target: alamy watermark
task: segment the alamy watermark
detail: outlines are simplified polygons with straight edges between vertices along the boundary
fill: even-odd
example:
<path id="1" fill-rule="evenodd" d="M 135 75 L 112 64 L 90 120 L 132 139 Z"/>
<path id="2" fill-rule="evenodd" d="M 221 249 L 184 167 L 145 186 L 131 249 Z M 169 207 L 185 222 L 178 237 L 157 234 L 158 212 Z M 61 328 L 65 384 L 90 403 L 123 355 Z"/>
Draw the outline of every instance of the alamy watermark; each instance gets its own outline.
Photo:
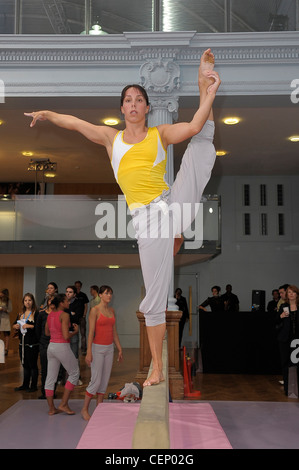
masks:
<path id="1" fill-rule="evenodd" d="M 4 103 L 5 101 L 5 86 L 3 80 L 0 79 L 0 103 Z"/>
<path id="2" fill-rule="evenodd" d="M 298 364 L 299 360 L 299 339 L 294 339 L 293 341 L 292 339 L 291 346 L 293 348 L 297 348 L 293 350 L 290 357 L 293 364 Z"/>
<path id="3" fill-rule="evenodd" d="M 291 97 L 290 95 L 291 101 L 292 103 L 297 104 L 299 101 L 299 79 L 293 79 L 291 83 L 291 88 L 295 88 L 291 93 Z"/>
<path id="4" fill-rule="evenodd" d="M 183 232 L 185 249 L 198 249 L 202 246 L 203 240 L 203 203 L 183 203 L 182 205 L 177 203 L 168 204 L 163 201 L 145 206 L 138 207 L 133 212 L 133 218 L 129 209 L 123 196 L 119 196 L 117 202 L 105 201 L 98 203 L 95 209 L 95 215 L 100 216 L 95 226 L 95 233 L 98 239 L 136 239 L 136 235 L 140 238 L 173 238 L 175 233 L 179 234 L 178 227 L 185 227 Z"/>

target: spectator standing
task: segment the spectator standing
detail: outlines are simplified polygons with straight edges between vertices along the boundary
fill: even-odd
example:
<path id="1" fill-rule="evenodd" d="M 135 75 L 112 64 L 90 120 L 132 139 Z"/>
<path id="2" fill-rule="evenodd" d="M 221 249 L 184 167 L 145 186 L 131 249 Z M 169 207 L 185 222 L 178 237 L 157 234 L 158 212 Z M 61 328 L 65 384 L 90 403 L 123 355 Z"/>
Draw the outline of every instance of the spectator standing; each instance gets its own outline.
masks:
<path id="1" fill-rule="evenodd" d="M 180 319 L 179 326 L 179 347 L 181 347 L 181 343 L 185 324 L 189 319 L 189 312 L 187 303 L 186 299 L 182 294 L 182 289 L 178 287 L 175 291 L 176 305 L 178 305 L 180 311 L 182 311 L 182 315 Z"/>
<path id="2" fill-rule="evenodd" d="M 84 310 L 83 315 L 80 321 L 79 328 L 81 340 L 81 350 L 82 354 L 86 355 L 86 319 L 88 308 L 89 299 L 85 293 L 81 291 L 82 286 L 82 282 L 81 281 L 77 281 L 75 282 L 76 292 L 76 297 L 81 300 L 84 306 Z"/>
<path id="3" fill-rule="evenodd" d="M 226 293 L 221 296 L 221 298 L 224 303 L 224 310 L 227 311 L 233 311 L 238 312 L 239 310 L 239 300 L 237 296 L 237 295 L 232 293 L 232 285 L 227 283 L 226 288 Z"/>
<path id="4" fill-rule="evenodd" d="M 212 312 L 223 311 L 224 311 L 224 302 L 221 296 L 220 295 L 221 288 L 216 285 L 211 288 L 212 293 L 212 297 L 208 297 L 203 303 L 199 305 L 199 309 L 203 309 L 201 310 L 207 311 L 206 307 L 208 306 L 210 307 Z"/>

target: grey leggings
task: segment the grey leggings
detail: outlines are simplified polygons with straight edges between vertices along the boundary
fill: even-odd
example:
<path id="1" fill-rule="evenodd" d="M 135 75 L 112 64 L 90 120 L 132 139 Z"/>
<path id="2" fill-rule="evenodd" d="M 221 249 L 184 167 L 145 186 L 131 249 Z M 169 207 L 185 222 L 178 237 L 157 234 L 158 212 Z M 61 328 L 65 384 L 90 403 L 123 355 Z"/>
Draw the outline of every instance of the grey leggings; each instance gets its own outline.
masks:
<path id="1" fill-rule="evenodd" d="M 132 220 L 138 242 L 140 259 L 146 294 L 139 307 L 140 312 L 144 313 L 146 326 L 155 326 L 165 322 L 165 313 L 170 282 L 172 274 L 174 237 L 182 233 L 190 226 L 196 215 L 199 203 L 205 187 L 209 180 L 216 156 L 213 140 L 215 127 L 213 121 L 207 121 L 200 133 L 192 138 L 184 154 L 180 169 L 170 190 L 147 205 L 132 211 Z M 190 209 L 188 218 L 181 214 L 189 213 L 184 209 L 189 203 Z"/>
<path id="2" fill-rule="evenodd" d="M 114 351 L 114 344 L 106 345 L 101 345 L 93 343 L 92 346 L 92 356 L 93 358 L 91 364 L 91 379 L 89 384 L 86 390 L 87 395 L 92 396 L 96 394 L 105 394 L 107 388 L 111 373 L 113 363 Z"/>
<path id="3" fill-rule="evenodd" d="M 45 386 L 45 391 L 47 396 L 53 395 L 54 390 L 58 375 L 61 363 L 63 367 L 64 367 L 68 374 L 68 379 L 65 387 L 72 390 L 78 382 L 80 371 L 79 373 L 79 368 L 78 361 L 75 356 L 70 347 L 70 343 L 54 343 L 50 342 L 47 351 L 48 363 L 47 376 Z"/>

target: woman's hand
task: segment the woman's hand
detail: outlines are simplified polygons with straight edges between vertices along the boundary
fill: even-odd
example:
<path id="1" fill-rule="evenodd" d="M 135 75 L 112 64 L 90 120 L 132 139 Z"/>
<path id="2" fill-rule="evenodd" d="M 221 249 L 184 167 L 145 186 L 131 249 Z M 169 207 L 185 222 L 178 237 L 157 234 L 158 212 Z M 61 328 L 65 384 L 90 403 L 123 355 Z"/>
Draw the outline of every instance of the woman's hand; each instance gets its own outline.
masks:
<path id="1" fill-rule="evenodd" d="M 122 350 L 121 349 L 118 353 L 117 363 L 118 362 L 122 362 L 123 360 Z"/>
<path id="2" fill-rule="evenodd" d="M 218 73 L 214 71 L 206 71 L 206 74 L 208 78 L 212 78 L 214 79 L 214 83 L 210 85 L 209 86 L 207 89 L 207 94 L 216 94 L 217 91 L 221 83 L 221 81 Z"/>
<path id="3" fill-rule="evenodd" d="M 93 360 L 92 354 L 91 352 L 87 352 L 87 353 L 85 357 L 85 361 L 86 363 L 90 368 L 91 364 L 92 360 Z"/>
<path id="4" fill-rule="evenodd" d="M 30 127 L 33 127 L 36 123 L 39 120 L 43 121 L 47 120 L 46 113 L 46 111 L 37 111 L 39 112 L 24 113 L 25 116 L 28 116 L 33 118 L 31 124 L 30 122 Z"/>

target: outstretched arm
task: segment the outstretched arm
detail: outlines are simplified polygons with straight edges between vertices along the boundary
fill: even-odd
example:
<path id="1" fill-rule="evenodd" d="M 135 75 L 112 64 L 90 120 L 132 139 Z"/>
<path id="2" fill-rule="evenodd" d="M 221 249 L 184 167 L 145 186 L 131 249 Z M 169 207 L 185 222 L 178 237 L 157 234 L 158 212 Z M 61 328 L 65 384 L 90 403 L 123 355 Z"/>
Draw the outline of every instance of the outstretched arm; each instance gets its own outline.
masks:
<path id="1" fill-rule="evenodd" d="M 77 131 L 83 135 L 89 140 L 98 144 L 105 146 L 109 150 L 117 130 L 113 128 L 106 126 L 101 126 L 95 125 L 71 115 L 60 114 L 58 113 L 46 110 L 28 113 L 23 113 L 27 116 L 32 117 L 32 121 L 30 127 L 34 126 L 38 120 L 44 121 L 47 120 L 59 127 L 65 128 L 65 129 Z"/>

